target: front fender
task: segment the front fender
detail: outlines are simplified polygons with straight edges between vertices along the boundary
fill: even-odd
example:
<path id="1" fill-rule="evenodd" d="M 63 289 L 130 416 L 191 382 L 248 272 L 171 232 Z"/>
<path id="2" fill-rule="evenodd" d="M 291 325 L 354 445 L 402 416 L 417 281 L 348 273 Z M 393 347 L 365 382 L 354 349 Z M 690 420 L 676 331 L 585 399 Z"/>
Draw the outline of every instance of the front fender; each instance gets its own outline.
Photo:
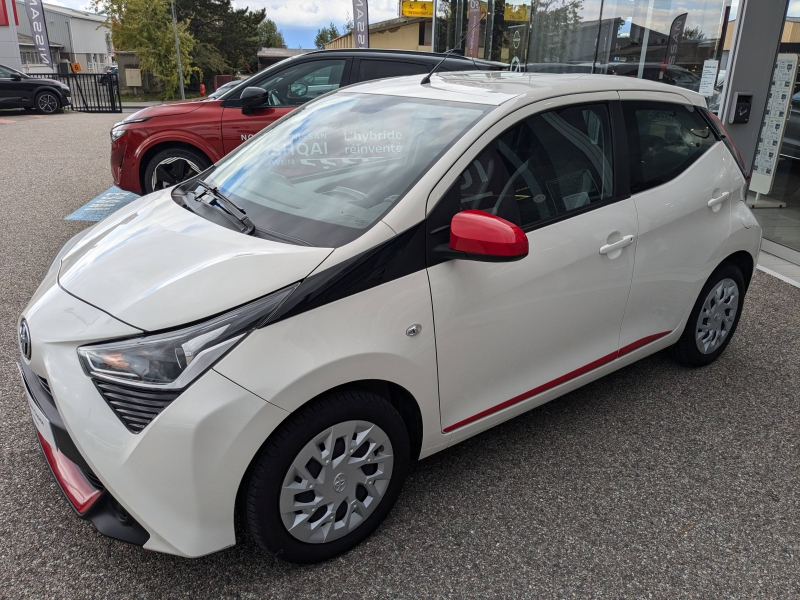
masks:
<path id="1" fill-rule="evenodd" d="M 151 134 L 147 138 L 136 150 L 134 157 L 137 166 L 141 166 L 142 157 L 151 149 L 160 144 L 167 143 L 181 143 L 193 146 L 204 153 L 213 163 L 217 162 L 222 156 L 214 149 L 215 148 L 200 136 L 189 132 L 181 131 L 168 131 Z"/>
<path id="2" fill-rule="evenodd" d="M 438 385 L 432 307 L 427 273 L 423 270 L 270 325 L 251 334 L 215 367 L 217 371 L 267 401 L 289 412 L 296 410 L 311 399 L 335 387 L 360 380 L 382 380 L 402 386 L 417 400 L 423 423 L 422 458 L 448 445 L 450 436 L 442 433 L 439 412 Z M 412 337 L 405 334 L 411 324 L 422 325 L 421 333 Z"/>

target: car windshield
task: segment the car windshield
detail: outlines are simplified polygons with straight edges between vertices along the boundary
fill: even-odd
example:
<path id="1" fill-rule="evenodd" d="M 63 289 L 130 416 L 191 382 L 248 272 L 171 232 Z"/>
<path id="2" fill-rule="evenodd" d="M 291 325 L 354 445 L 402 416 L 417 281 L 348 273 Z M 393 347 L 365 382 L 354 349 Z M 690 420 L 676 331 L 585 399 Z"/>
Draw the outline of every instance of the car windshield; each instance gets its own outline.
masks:
<path id="1" fill-rule="evenodd" d="M 337 93 L 306 105 L 262 132 L 220 162 L 206 181 L 244 209 L 258 228 L 298 239 L 313 246 L 337 247 L 356 239 L 391 209 L 453 142 L 490 108 L 483 105 L 356 93 Z"/>
<path id="2" fill-rule="evenodd" d="M 231 90 L 242 82 L 241 80 L 236 80 L 224 84 L 219 87 L 215 91 L 208 95 L 208 98 L 216 98 L 222 95 Z"/>

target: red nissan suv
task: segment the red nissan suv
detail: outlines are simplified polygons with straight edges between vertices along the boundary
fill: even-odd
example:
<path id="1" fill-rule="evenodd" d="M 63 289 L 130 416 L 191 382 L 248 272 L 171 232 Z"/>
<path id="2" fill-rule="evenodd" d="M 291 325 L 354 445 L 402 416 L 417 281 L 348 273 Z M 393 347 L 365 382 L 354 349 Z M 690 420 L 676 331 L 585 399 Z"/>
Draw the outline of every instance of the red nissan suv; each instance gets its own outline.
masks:
<path id="1" fill-rule="evenodd" d="M 114 183 L 122 189 L 141 194 L 172 186 L 202 171 L 267 126 L 304 103 L 332 90 L 353 83 L 381 78 L 428 73 L 445 55 L 410 51 L 368 49 L 364 50 L 329 50 L 312 52 L 284 60 L 257 74 L 219 96 L 146 108 L 133 114 L 112 128 L 111 166 Z M 468 58 L 451 54 L 440 67 L 439 71 L 500 70 L 507 68 L 507 64 Z"/>

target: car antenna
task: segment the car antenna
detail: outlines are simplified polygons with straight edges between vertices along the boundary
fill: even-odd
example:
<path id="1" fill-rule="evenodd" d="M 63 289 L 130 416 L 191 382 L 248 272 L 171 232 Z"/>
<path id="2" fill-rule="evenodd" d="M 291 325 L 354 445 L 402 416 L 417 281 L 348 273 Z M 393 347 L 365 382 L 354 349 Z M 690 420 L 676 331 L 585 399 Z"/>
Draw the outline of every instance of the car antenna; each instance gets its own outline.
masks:
<path id="1" fill-rule="evenodd" d="M 457 53 L 462 51 L 459 47 L 466 38 L 476 27 L 480 25 L 480 18 L 465 34 L 453 48 L 445 53 L 445 55 L 421 81 L 420 85 L 430 84 L 430 78 L 447 59 L 452 54 Z"/>

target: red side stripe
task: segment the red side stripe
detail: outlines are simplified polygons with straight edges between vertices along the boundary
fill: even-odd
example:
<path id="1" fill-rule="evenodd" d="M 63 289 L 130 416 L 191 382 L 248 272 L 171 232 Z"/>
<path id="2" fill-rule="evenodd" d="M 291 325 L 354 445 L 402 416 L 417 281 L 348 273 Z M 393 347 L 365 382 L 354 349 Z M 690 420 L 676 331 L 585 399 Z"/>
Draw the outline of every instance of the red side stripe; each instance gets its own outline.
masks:
<path id="1" fill-rule="evenodd" d="M 611 353 L 577 369 L 531 390 L 478 413 L 443 429 L 445 434 L 497 412 L 551 389 L 598 368 L 671 333 L 668 331 L 648 336 L 630 344 L 617 351 Z"/>
<path id="2" fill-rule="evenodd" d="M 12 5 L 14 21 L 16 26 L 19 26 L 19 22 L 16 5 L 16 0 L 12 0 L 11 5 Z"/>
<path id="3" fill-rule="evenodd" d="M 619 350 L 619 358 L 642 347 L 671 333 L 670 331 L 650 335 L 646 337 L 627 345 Z"/>

